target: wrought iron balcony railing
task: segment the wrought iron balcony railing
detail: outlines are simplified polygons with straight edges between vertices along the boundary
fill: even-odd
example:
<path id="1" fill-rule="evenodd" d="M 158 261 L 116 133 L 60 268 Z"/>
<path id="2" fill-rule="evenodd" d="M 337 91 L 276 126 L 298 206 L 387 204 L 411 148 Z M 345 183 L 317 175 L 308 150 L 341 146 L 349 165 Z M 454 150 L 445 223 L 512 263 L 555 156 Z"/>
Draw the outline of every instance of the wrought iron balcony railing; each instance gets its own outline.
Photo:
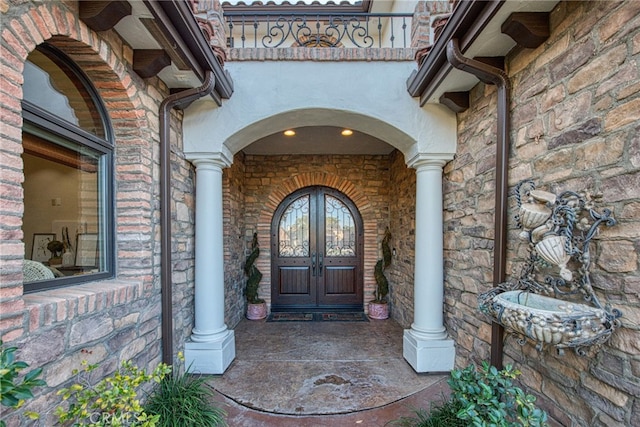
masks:
<path id="1" fill-rule="evenodd" d="M 365 13 L 335 14 L 323 12 L 307 13 L 279 13 L 260 11 L 252 13 L 228 11 L 224 13 L 225 19 L 228 26 L 228 46 L 245 48 L 308 47 L 354 47 L 358 48 L 409 47 L 412 13 Z"/>

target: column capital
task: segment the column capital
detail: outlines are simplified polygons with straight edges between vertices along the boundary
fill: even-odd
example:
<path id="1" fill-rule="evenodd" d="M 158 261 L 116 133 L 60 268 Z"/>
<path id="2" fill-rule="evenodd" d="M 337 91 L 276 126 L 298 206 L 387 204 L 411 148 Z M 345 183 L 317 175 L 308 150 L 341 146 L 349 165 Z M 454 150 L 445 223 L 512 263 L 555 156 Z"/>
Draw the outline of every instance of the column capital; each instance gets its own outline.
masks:
<path id="1" fill-rule="evenodd" d="M 233 163 L 233 158 L 230 153 L 222 152 L 210 152 L 208 153 L 189 153 L 187 156 L 187 160 L 188 160 L 197 167 L 208 165 L 217 166 L 221 168 L 225 168 L 231 166 Z"/>
<path id="2" fill-rule="evenodd" d="M 454 158 L 454 154 L 446 153 L 418 153 L 406 162 L 407 166 L 417 169 L 421 169 L 425 167 L 437 167 L 442 169 L 446 163 Z"/>

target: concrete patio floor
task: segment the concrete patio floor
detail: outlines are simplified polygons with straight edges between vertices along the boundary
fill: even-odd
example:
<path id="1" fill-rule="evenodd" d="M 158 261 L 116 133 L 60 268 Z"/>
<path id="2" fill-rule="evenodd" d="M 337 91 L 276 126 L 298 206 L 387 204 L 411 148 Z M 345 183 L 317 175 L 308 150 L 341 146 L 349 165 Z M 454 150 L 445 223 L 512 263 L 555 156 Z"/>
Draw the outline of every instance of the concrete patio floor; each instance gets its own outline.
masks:
<path id="1" fill-rule="evenodd" d="M 272 322 L 243 320 L 235 329 L 236 359 L 223 375 L 210 377 L 207 382 L 216 392 L 215 400 L 228 414 L 229 426 L 339 426 L 346 425 L 383 426 L 394 419 L 411 414 L 411 409 L 419 407 L 428 408 L 431 401 L 438 401 L 447 390 L 446 374 L 417 374 L 402 357 L 402 328 L 393 320 L 361 322 Z"/>

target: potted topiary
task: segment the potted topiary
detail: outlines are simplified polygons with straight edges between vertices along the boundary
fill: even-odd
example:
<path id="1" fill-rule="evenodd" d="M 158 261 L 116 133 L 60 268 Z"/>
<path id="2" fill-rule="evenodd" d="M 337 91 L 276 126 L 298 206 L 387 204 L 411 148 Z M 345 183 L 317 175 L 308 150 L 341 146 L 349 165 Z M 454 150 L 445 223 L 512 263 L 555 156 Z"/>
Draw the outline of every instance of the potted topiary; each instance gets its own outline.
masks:
<path id="1" fill-rule="evenodd" d="M 377 261 L 374 270 L 374 275 L 376 282 L 376 288 L 374 291 L 374 299 L 369 302 L 369 317 L 373 319 L 378 319 L 380 320 L 389 318 L 389 312 L 388 303 L 386 299 L 389 291 L 389 284 L 384 272 L 391 264 L 392 254 L 389 244 L 391 237 L 390 229 L 387 226 L 381 245 L 383 254 L 383 258 Z"/>
<path id="2" fill-rule="evenodd" d="M 247 279 L 245 294 L 247 301 L 247 313 L 246 315 L 249 320 L 260 320 L 266 318 L 267 314 L 266 304 L 264 300 L 258 297 L 258 292 L 259 284 L 262 278 L 262 274 L 254 264 L 259 255 L 259 248 L 257 236 L 254 232 L 251 244 L 251 251 L 246 259 L 244 269 Z"/>

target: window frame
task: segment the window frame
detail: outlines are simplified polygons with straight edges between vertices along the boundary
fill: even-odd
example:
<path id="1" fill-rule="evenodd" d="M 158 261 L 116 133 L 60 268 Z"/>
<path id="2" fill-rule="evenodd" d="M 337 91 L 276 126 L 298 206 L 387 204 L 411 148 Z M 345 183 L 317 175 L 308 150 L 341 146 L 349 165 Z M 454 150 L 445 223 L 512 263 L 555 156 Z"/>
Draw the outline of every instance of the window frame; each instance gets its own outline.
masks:
<path id="1" fill-rule="evenodd" d="M 115 146 L 111 123 L 104 103 L 88 77 L 82 71 L 69 57 L 58 49 L 45 43 L 36 48 L 49 56 L 53 56 L 71 71 L 80 82 L 89 95 L 98 113 L 103 125 L 105 138 L 99 137 L 59 117 L 48 112 L 27 100 L 22 100 L 23 132 L 49 140 L 53 137 L 61 138 L 89 148 L 100 153 L 98 185 L 98 206 L 100 215 L 99 228 L 104 238 L 101 248 L 103 253 L 104 271 L 73 276 L 68 276 L 35 282 L 23 283 L 23 290 L 25 294 L 49 289 L 69 286 L 99 280 L 113 278 L 115 274 L 115 163 L 114 156 Z"/>

